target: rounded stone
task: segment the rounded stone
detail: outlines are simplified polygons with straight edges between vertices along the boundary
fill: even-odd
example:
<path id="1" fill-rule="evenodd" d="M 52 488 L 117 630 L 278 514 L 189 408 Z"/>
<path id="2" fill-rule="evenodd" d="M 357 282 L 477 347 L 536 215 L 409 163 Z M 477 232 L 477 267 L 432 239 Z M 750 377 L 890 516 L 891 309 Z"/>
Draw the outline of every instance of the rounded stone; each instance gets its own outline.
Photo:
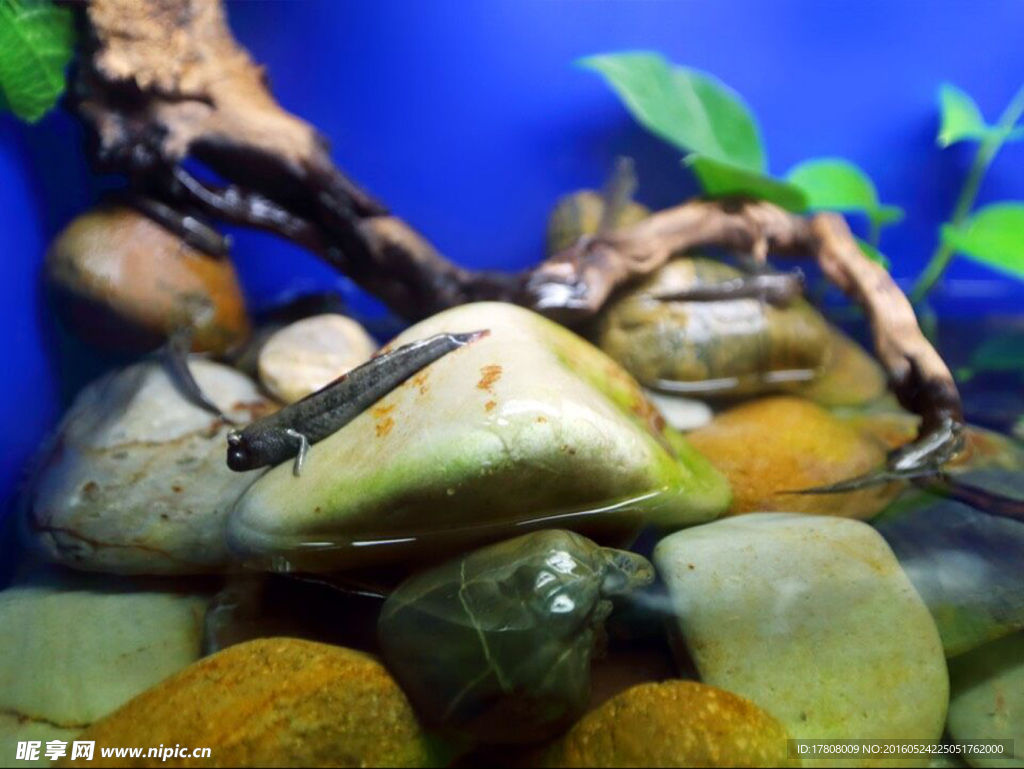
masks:
<path id="1" fill-rule="evenodd" d="M 889 739 L 937 741 L 942 736 L 950 688 L 943 648 L 935 622 L 881 534 L 863 522 L 832 517 L 769 513 L 738 516 L 681 531 L 661 540 L 654 551 L 655 564 L 668 589 L 674 639 L 694 663 L 702 681 L 746 697 L 779 719 L 794 739 Z M 805 760 L 806 765 L 887 765 L 876 757 L 842 757 L 837 760 Z"/>
<path id="2" fill-rule="evenodd" d="M 262 766 L 413 767 L 443 765 L 450 756 L 422 732 L 402 691 L 379 662 L 369 655 L 341 647 L 281 637 L 238 644 L 193 664 L 131 700 L 116 712 L 89 727 L 78 739 L 96 741 L 98 746 L 129 746 L 184 745 L 210 748 L 210 757 L 201 759 L 169 758 L 161 766 Z M 136 766 L 130 758 L 113 758 L 108 766 Z M 66 759 L 58 765 L 75 766 Z"/>
<path id="3" fill-rule="evenodd" d="M 887 391 L 886 375 L 880 364 L 856 342 L 836 327 L 829 326 L 830 340 L 825 366 L 817 378 L 797 388 L 800 395 L 828 407 L 855 406 L 872 402 L 882 397 Z"/>
<path id="4" fill-rule="evenodd" d="M 34 573 L 28 579 L 0 592 L 0 713 L 16 718 L 26 735 L 51 727 L 62 730 L 79 730 L 112 712 L 136 695 L 199 658 L 204 612 L 212 590 L 195 584 L 173 587 L 153 581 L 129 582 L 105 576 L 53 570 Z"/>
<path id="5" fill-rule="evenodd" d="M 596 190 L 582 190 L 566 195 L 559 199 L 549 216 L 546 241 L 548 254 L 552 255 L 572 245 L 583 235 L 596 233 L 600 227 L 604 216 L 605 204 L 604 195 Z M 612 224 L 615 228 L 622 228 L 634 225 L 650 215 L 650 210 L 641 204 L 629 200 L 618 212 Z"/>
<path id="6" fill-rule="evenodd" d="M 116 371 L 87 386 L 76 399 L 53 436 L 40 454 L 23 502 L 22 519 L 26 539 L 48 560 L 83 570 L 131 574 L 189 574 L 221 570 L 231 562 L 224 538 L 225 519 L 234 502 L 261 473 L 234 473 L 226 465 L 226 434 L 232 427 L 184 398 L 159 362 L 148 361 Z M 195 358 L 188 363 L 201 390 L 231 418 L 242 424 L 272 408 L 247 377 L 223 365 Z"/>
<path id="7" fill-rule="evenodd" d="M 1001 758 L 993 758 L 994 754 L 966 754 L 966 761 L 973 767 L 1024 767 L 1024 632 L 1019 632 L 977 648 L 950 660 L 951 692 L 948 725 L 949 734 L 957 742 L 980 740 L 1011 740 L 1013 745 L 1012 753 L 1004 752 Z"/>
<path id="8" fill-rule="evenodd" d="M 748 394 L 793 388 L 816 377 L 827 360 L 830 342 L 828 324 L 812 306 L 801 300 L 782 308 L 751 298 L 710 301 L 666 301 L 658 298 L 739 278 L 743 274 L 727 264 L 701 257 L 674 258 L 648 277 L 616 294 L 603 310 L 594 327 L 595 343 L 647 387 L 672 394 Z"/>
<path id="9" fill-rule="evenodd" d="M 853 478 L 884 466 L 886 455 L 883 443 L 841 420 L 817 404 L 793 396 L 774 396 L 745 403 L 718 414 L 710 424 L 688 434 L 690 441 L 729 481 L 733 490 L 732 515 L 755 511 L 786 511 L 869 519 L 881 511 L 904 486 L 898 483 L 878 485 L 840 494 L 801 495 L 784 493 L 828 485 Z"/>
<path id="10" fill-rule="evenodd" d="M 787 731 L 779 721 L 747 699 L 721 689 L 692 681 L 669 681 L 635 686 L 614 697 L 582 718 L 572 729 L 544 753 L 538 765 L 553 767 L 734 767 L 760 767 L 799 766 L 801 761 L 787 758 Z"/>
<path id="11" fill-rule="evenodd" d="M 555 524 L 613 546 L 636 535 L 646 522 L 671 530 L 712 519 L 729 504 L 729 490 L 722 476 L 679 434 L 669 428 L 632 378 L 600 351 L 562 326 L 518 306 L 489 302 L 458 306 L 432 317 L 403 332 L 389 348 L 438 334 L 488 329 L 490 333 L 432 363 L 332 435 L 312 446 L 300 478 L 294 476 L 290 462 L 274 467 L 247 490 L 229 516 L 228 541 L 239 557 L 266 568 L 325 572 L 427 557 L 434 560 Z"/>
<path id="12" fill-rule="evenodd" d="M 187 325 L 194 329 L 193 350 L 220 353 L 247 338 L 250 328 L 244 300 L 231 259 L 211 257 L 185 244 L 181 238 L 132 208 L 120 206 L 98 208 L 76 218 L 55 238 L 47 254 L 45 268 L 48 282 L 56 297 L 55 306 L 73 333 L 104 349 L 137 351 L 155 348 L 176 328 Z"/>
<path id="13" fill-rule="evenodd" d="M 280 329 L 265 342 L 259 354 L 258 367 L 260 381 L 274 397 L 286 403 L 295 402 L 320 389 L 355 367 L 370 359 L 378 345 L 360 324 L 348 317 L 337 314 L 324 314 L 303 319 Z"/>

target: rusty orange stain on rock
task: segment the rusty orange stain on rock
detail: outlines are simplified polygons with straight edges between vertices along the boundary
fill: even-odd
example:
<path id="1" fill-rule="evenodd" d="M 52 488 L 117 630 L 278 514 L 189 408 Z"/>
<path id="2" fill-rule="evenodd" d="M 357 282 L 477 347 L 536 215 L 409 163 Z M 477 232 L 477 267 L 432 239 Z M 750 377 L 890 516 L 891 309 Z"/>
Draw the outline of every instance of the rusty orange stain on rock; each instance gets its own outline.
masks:
<path id="1" fill-rule="evenodd" d="M 392 412 L 395 408 L 397 404 L 393 404 L 385 406 L 377 406 L 372 409 L 372 413 L 375 418 L 378 418 L 386 416 Z"/>
<path id="2" fill-rule="evenodd" d="M 387 417 L 376 425 L 376 433 L 377 437 L 385 437 L 390 432 L 394 425 L 394 421 L 391 417 Z"/>
<path id="3" fill-rule="evenodd" d="M 489 412 L 490 411 L 497 405 L 495 401 L 493 400 L 489 400 L 485 405 L 485 410 Z"/>
<path id="4" fill-rule="evenodd" d="M 544 416 L 542 415 L 537 417 L 536 421 L 538 422 L 536 423 L 546 423 L 548 419 Z"/>
<path id="5" fill-rule="evenodd" d="M 477 384 L 477 388 L 485 390 L 489 390 L 496 381 L 501 377 L 503 369 L 501 365 L 494 364 L 481 367 L 481 379 Z"/>
<path id="6" fill-rule="evenodd" d="M 429 376 L 429 370 L 426 370 L 413 377 L 411 381 L 413 386 L 418 387 L 420 395 L 424 395 L 427 391 L 426 382 Z"/>

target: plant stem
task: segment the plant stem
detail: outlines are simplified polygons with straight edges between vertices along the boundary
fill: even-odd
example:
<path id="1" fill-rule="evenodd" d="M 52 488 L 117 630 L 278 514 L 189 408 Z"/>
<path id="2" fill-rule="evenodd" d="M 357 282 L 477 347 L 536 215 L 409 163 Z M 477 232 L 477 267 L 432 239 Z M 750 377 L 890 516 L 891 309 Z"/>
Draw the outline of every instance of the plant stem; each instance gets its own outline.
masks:
<path id="1" fill-rule="evenodd" d="M 1024 85 L 1015 95 L 1002 114 L 994 130 L 981 141 L 967 177 L 959 195 L 949 223 L 954 227 L 962 225 L 973 208 L 983 179 L 990 165 L 1012 129 L 1024 113 Z M 954 249 L 941 240 L 928 264 L 911 291 L 910 298 L 913 303 L 919 303 L 934 287 L 942 277 L 954 255 Z"/>

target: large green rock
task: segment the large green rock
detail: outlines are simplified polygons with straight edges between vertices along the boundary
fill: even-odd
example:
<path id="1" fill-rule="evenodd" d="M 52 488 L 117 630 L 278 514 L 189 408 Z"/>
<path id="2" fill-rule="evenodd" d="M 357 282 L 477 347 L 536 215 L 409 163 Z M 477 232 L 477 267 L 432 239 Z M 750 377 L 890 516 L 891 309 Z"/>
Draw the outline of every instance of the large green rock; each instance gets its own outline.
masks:
<path id="1" fill-rule="evenodd" d="M 228 525 L 229 544 L 245 558 L 271 568 L 329 570 L 393 561 L 417 552 L 434 556 L 523 533 L 531 528 L 569 528 L 611 544 L 646 522 L 673 529 L 711 520 L 730 504 L 727 482 L 681 436 L 670 431 L 631 377 L 600 351 L 564 328 L 520 307 L 484 302 L 451 309 L 414 326 L 393 341 L 392 347 L 438 333 L 489 329 L 491 334 L 437 361 L 332 436 L 313 446 L 301 477 L 293 476 L 290 464 L 274 468 L 249 489 L 235 507 Z"/>
<path id="2" fill-rule="evenodd" d="M 994 758 L 995 753 L 964 754 L 968 765 L 983 767 L 1024 767 L 1024 633 L 1017 633 L 977 648 L 950 661 L 951 695 L 947 730 L 958 744 L 981 740 L 1009 740 L 1013 743 L 1012 753 L 1006 745 L 1000 758 Z"/>

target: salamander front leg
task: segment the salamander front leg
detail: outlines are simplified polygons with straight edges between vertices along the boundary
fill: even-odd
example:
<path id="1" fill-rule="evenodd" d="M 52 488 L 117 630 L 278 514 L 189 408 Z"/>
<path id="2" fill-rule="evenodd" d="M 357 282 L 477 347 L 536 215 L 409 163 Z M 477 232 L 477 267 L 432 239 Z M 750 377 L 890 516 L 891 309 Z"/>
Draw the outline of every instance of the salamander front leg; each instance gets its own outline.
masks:
<path id="1" fill-rule="evenodd" d="M 285 434 L 298 442 L 298 452 L 295 458 L 293 469 L 293 476 L 299 477 L 309 451 L 310 444 L 306 436 L 293 429 L 285 429 Z"/>

